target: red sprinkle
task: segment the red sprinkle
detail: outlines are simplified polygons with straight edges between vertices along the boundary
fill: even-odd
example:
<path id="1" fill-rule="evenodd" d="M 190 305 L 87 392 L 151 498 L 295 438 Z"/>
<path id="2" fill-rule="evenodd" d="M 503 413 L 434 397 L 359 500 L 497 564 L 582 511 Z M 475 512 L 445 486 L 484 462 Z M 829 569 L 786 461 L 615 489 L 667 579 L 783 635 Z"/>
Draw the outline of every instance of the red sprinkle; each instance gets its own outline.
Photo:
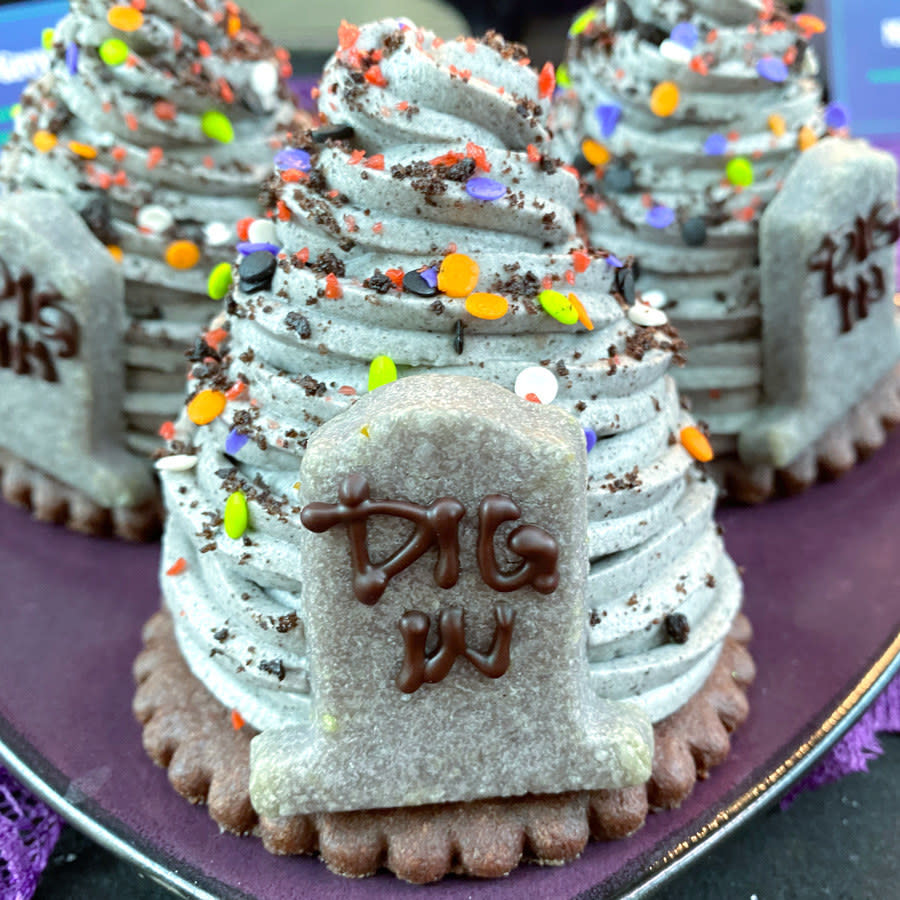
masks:
<path id="1" fill-rule="evenodd" d="M 177 111 L 175 105 L 168 101 L 160 100 L 154 103 L 153 109 L 155 116 L 162 121 L 171 121 L 175 119 Z"/>
<path id="2" fill-rule="evenodd" d="M 375 86 L 383 88 L 387 86 L 387 82 L 379 66 L 374 64 L 367 69 L 364 76 L 366 81 Z"/>
<path id="3" fill-rule="evenodd" d="M 472 142 L 468 142 L 466 146 L 466 156 L 474 161 L 477 168 L 487 172 L 491 172 L 491 165 L 488 161 L 484 148 Z"/>
<path id="4" fill-rule="evenodd" d="M 294 259 L 301 265 L 306 265 L 309 259 L 310 253 L 309 248 L 303 248 L 294 254 Z"/>
<path id="5" fill-rule="evenodd" d="M 536 164 L 540 162 L 543 157 L 537 147 L 533 144 L 528 144 L 527 149 L 527 154 L 529 161 Z"/>
<path id="6" fill-rule="evenodd" d="M 589 266 L 591 261 L 590 255 L 583 251 L 577 250 L 572 252 L 573 265 L 576 272 L 581 273 L 585 272 Z"/>
<path id="7" fill-rule="evenodd" d="M 234 102 L 235 99 L 233 90 L 230 85 L 224 77 L 219 77 L 218 83 L 220 94 L 224 102 L 229 104 Z"/>
<path id="8" fill-rule="evenodd" d="M 248 386 L 244 382 L 239 380 L 226 391 L 225 395 L 227 401 L 232 402 L 237 401 L 247 390 Z"/>
<path id="9" fill-rule="evenodd" d="M 209 346 L 215 350 L 217 350 L 220 344 L 229 336 L 229 332 L 223 328 L 218 328 L 213 330 L 209 331 L 204 334 L 204 339 Z"/>
<path id="10" fill-rule="evenodd" d="M 186 570 L 187 566 L 186 560 L 182 557 L 179 557 L 166 571 L 166 576 L 175 576 L 180 574 Z"/>
<path id="11" fill-rule="evenodd" d="M 352 151 L 350 155 L 349 162 L 350 165 L 357 165 L 365 159 L 365 151 L 361 149 L 357 149 Z"/>
<path id="12" fill-rule="evenodd" d="M 197 43 L 197 49 L 200 56 L 205 57 L 210 57 L 212 53 L 211 47 L 207 41 L 200 39 Z"/>
<path id="13" fill-rule="evenodd" d="M 175 427 L 173 421 L 166 421 L 159 427 L 158 433 L 164 440 L 169 441 L 173 439 L 175 435 Z"/>
<path id="14" fill-rule="evenodd" d="M 208 169 L 212 170 L 215 166 L 215 160 L 211 155 L 207 155 L 203 157 L 202 164 Z"/>
<path id="15" fill-rule="evenodd" d="M 280 175 L 282 180 L 287 183 L 295 183 L 308 178 L 308 174 L 298 169 L 288 169 L 280 171 Z"/>
<path id="16" fill-rule="evenodd" d="M 338 393 L 344 396 L 357 396 L 357 390 L 351 386 L 344 385 L 338 389 Z"/>
<path id="17" fill-rule="evenodd" d="M 575 270 L 567 270 L 565 274 L 565 278 L 566 282 L 570 285 L 575 285 Z"/>
<path id="18" fill-rule="evenodd" d="M 255 219 L 251 216 L 240 219 L 236 224 L 236 228 L 239 239 L 243 242 L 245 242 L 249 240 L 248 230 L 250 226 Z"/>
<path id="19" fill-rule="evenodd" d="M 535 393 L 531 392 L 526 394 L 524 399 L 529 402 L 539 404 L 541 403 L 540 399 Z"/>
<path id="20" fill-rule="evenodd" d="M 384 170 L 385 166 L 384 158 L 383 154 L 377 154 L 365 160 L 364 165 L 365 168 L 376 170 Z"/>
<path id="21" fill-rule="evenodd" d="M 401 101 L 396 104 L 396 109 L 402 112 L 408 109 L 410 105 L 408 101 Z"/>
<path id="22" fill-rule="evenodd" d="M 385 271 L 385 275 L 389 278 L 397 289 L 401 289 L 404 275 L 403 269 L 392 268 Z"/>
<path id="23" fill-rule="evenodd" d="M 231 722 L 232 728 L 236 731 L 242 730 L 246 722 L 237 710 L 231 710 Z"/>
<path id="24" fill-rule="evenodd" d="M 161 147 L 157 146 L 153 146 L 148 149 L 146 166 L 148 170 L 154 169 L 163 159 L 163 151 Z"/>
<path id="25" fill-rule="evenodd" d="M 326 281 L 325 296 L 329 299 L 340 299 L 343 295 L 343 291 L 339 283 L 337 276 L 333 273 L 329 273 L 326 277 Z"/>
<path id="26" fill-rule="evenodd" d="M 541 98 L 545 99 L 553 95 L 556 85 L 556 76 L 554 67 L 552 63 L 547 61 L 541 70 L 538 81 L 539 92 Z"/>
<path id="27" fill-rule="evenodd" d="M 545 290 L 551 290 L 553 283 L 552 278 L 547 274 L 542 280 L 542 288 Z"/>
<path id="28" fill-rule="evenodd" d="M 286 205 L 283 200 L 277 200 L 277 216 L 280 221 L 289 221 L 291 217 L 291 213 L 289 209 Z"/>
<path id="29" fill-rule="evenodd" d="M 138 121 L 135 115 L 131 113 L 127 113 L 124 118 L 127 128 L 132 131 L 137 131 L 139 127 Z"/>
<path id="30" fill-rule="evenodd" d="M 458 162 L 464 158 L 463 154 L 455 151 L 450 151 L 440 156 L 430 160 L 430 165 L 437 167 L 438 166 L 451 166 Z"/>
<path id="31" fill-rule="evenodd" d="M 338 30 L 339 46 L 342 51 L 347 50 L 355 45 L 360 35 L 360 29 L 355 25 L 349 23 L 345 20 L 342 20 Z"/>

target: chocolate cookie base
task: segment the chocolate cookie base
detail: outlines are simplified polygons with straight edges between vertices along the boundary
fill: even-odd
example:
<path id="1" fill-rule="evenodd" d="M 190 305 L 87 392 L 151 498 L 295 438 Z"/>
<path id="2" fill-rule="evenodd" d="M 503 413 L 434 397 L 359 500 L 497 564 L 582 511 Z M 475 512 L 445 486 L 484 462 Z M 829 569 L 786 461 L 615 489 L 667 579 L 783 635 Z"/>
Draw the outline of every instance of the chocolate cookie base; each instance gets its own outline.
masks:
<path id="1" fill-rule="evenodd" d="M 257 817 L 249 798 L 250 741 L 257 733 L 248 725 L 235 729 L 230 711 L 223 707 L 190 672 L 179 651 L 168 612 L 155 614 L 144 627 L 144 647 L 133 666 L 137 687 L 132 709 L 143 726 L 143 746 L 154 762 L 167 769 L 171 785 L 191 803 L 207 803 L 211 817 L 224 829 L 235 834 L 256 834 L 270 853 L 282 855 L 319 854 L 331 870 L 347 877 L 366 877 L 385 867 L 407 882 L 427 884 L 451 873 L 493 878 L 507 874 L 523 860 L 546 865 L 560 865 L 578 857 L 589 839 L 610 840 L 625 838 L 642 827 L 648 812 L 678 807 L 701 778 L 730 754 L 730 733 L 746 720 L 749 710 L 746 693 L 756 670 L 746 646 L 752 636 L 749 622 L 742 614 L 736 620 L 716 666 L 700 692 L 678 711 L 655 726 L 655 749 L 651 779 L 645 785 L 613 791 L 580 792 L 384 810 L 306 815 L 275 819 Z"/>
<path id="2" fill-rule="evenodd" d="M 138 542 L 155 540 L 160 536 L 163 517 L 162 501 L 158 496 L 138 506 L 114 508 L 100 506 L 83 493 L 66 485 L 6 450 L 0 449 L 0 491 L 8 502 L 31 510 L 33 517 L 40 521 L 64 525 L 71 530 L 94 536 L 115 536 L 125 540 Z"/>
<path id="3" fill-rule="evenodd" d="M 706 465 L 707 470 L 720 485 L 728 498 L 741 503 L 756 504 L 780 496 L 790 496 L 803 492 L 819 481 L 832 480 L 841 476 L 882 447 L 888 432 L 900 424 L 900 365 L 898 365 L 843 419 L 837 423 L 817 442 L 785 469 L 776 469 L 769 466 L 744 464 L 737 455 L 724 456 Z"/>

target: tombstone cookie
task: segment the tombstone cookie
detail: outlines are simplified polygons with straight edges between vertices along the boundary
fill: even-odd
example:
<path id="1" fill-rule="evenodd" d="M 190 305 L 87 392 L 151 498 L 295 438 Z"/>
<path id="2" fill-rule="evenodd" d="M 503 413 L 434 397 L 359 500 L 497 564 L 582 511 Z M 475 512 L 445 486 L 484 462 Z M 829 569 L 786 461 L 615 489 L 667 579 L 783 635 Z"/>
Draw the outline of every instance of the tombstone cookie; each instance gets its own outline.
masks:
<path id="1" fill-rule="evenodd" d="M 192 798 L 207 797 L 218 822 L 240 831 L 258 821 L 268 845 L 290 853 L 313 849 L 301 840 L 352 809 L 352 839 L 362 841 L 369 809 L 389 808 L 393 870 L 416 881 L 438 878 L 453 862 L 423 847 L 401 854 L 401 830 L 430 813 L 473 822 L 480 804 L 497 804 L 505 823 L 490 874 L 468 859 L 466 871 L 496 875 L 518 864 L 524 832 L 547 834 L 517 797 L 547 795 L 558 830 L 562 792 L 578 797 L 577 834 L 587 839 L 587 807 L 605 795 L 622 814 L 595 833 L 626 835 L 644 819 L 649 788 L 641 767 L 648 732 L 703 698 L 729 648 L 742 597 L 740 580 L 711 518 L 716 492 L 693 461 L 710 457 L 709 441 L 682 409 L 667 371 L 682 345 L 661 311 L 633 309 L 634 272 L 627 259 L 584 247 L 574 232 L 578 179 L 548 153 L 547 110 L 553 75 L 524 65 L 525 49 L 497 37 L 446 42 L 405 22 L 387 20 L 364 27 L 341 26 L 339 50 L 326 67 L 319 100 L 329 124 L 278 155 L 265 193 L 274 211 L 278 254 L 260 250 L 242 263 L 226 304 L 226 338 L 195 377 L 161 476 L 168 508 L 161 577 L 166 615 L 150 629 L 136 705 L 152 755 L 167 763 L 172 751 L 156 743 L 174 701 L 158 668 L 187 667 L 214 697 L 211 715 L 245 722 L 239 760 L 228 751 L 230 776 L 195 756 L 187 734 L 174 782 Z M 497 729 L 480 746 L 483 776 L 460 765 L 461 748 L 478 729 L 478 705 L 466 706 L 469 688 L 488 705 Z M 380 851 L 353 864 L 326 840 L 322 855 L 339 872 L 365 874 L 381 864 Z M 534 850 L 545 861 L 571 858 L 579 841 Z M 662 794 L 679 803 L 690 784 L 678 776 Z M 228 781 L 228 795 L 195 789 Z M 395 739 L 406 730 L 411 737 L 403 757 Z M 374 777 L 387 764 L 398 777 Z M 361 691 L 356 656 L 367 671 Z M 351 769 L 368 773 L 350 785 Z"/>
<path id="2" fill-rule="evenodd" d="M 122 336 L 124 329 L 123 282 L 120 269 L 79 218 L 58 196 L 47 192 L 29 191 L 4 198 L 0 206 L 0 421 L 0 464 L 3 496 L 12 502 L 30 506 L 39 518 L 66 522 L 76 529 L 91 532 L 112 531 L 128 538 L 142 538 L 158 529 L 156 489 L 146 465 L 124 450 L 122 408 L 123 379 Z"/>
<path id="3" fill-rule="evenodd" d="M 865 306 L 884 308 L 877 325 L 848 336 L 842 326 L 824 328 L 815 341 L 785 330 L 796 302 L 784 288 L 806 281 L 813 252 L 823 250 L 833 228 L 849 241 L 857 219 L 878 230 L 878 248 L 896 240 L 896 189 L 890 187 L 889 160 L 859 144 L 850 151 L 865 171 L 877 172 L 884 194 L 874 201 L 870 190 L 853 193 L 860 180 L 836 181 L 825 164 L 836 151 L 812 152 L 826 134 L 845 141 L 849 114 L 840 104 L 823 105 L 811 35 L 826 26 L 812 15 L 791 17 L 782 3 L 759 4 L 733 0 L 692 5 L 689 13 L 661 0 L 628 3 L 629 17 L 614 15 L 625 4 L 597 4 L 572 24 L 567 68 L 573 89 L 558 104 L 558 148 L 585 172 L 587 184 L 582 209 L 587 231 L 595 244 L 633 252 L 640 262 L 639 290 L 651 306 L 663 306 L 689 345 L 688 365 L 675 376 L 696 417 L 708 423 L 718 460 L 711 468 L 729 495 L 751 503 L 809 486 L 821 475 L 836 475 L 884 443 L 885 429 L 900 421 L 897 331 L 888 321 L 894 288 L 894 263 L 885 249 L 880 280 L 867 282 Z M 789 257 L 773 232 L 789 235 L 793 224 L 785 202 L 769 215 L 783 186 L 794 184 L 792 211 L 800 221 L 809 210 L 804 234 L 815 250 L 790 242 L 800 255 Z M 845 379 L 822 378 L 819 369 L 852 347 L 851 356 L 878 361 L 871 367 L 846 360 Z M 827 275 L 804 286 L 810 309 L 836 303 Z M 826 197 L 843 210 L 845 221 L 826 216 L 816 236 L 809 230 Z M 790 439 L 769 429 L 775 415 L 784 422 L 789 407 L 797 421 Z"/>
<path id="4" fill-rule="evenodd" d="M 99 242 L 120 262 L 126 285 L 125 389 L 122 401 L 128 446 L 144 459 L 159 446 L 159 427 L 174 416 L 183 399 L 185 352 L 215 314 L 238 243 L 264 240 L 271 223 L 259 221 L 258 188 L 286 129 L 291 128 L 296 112 L 283 78 L 290 73 L 286 52 L 273 46 L 234 3 L 177 0 L 163 4 L 134 4 L 72 0 L 70 14 L 59 22 L 47 44 L 51 71 L 25 89 L 13 136 L 0 158 L 0 178 L 10 190 L 38 187 L 58 193 L 83 218 Z M 216 345 L 215 332 L 206 341 Z"/>

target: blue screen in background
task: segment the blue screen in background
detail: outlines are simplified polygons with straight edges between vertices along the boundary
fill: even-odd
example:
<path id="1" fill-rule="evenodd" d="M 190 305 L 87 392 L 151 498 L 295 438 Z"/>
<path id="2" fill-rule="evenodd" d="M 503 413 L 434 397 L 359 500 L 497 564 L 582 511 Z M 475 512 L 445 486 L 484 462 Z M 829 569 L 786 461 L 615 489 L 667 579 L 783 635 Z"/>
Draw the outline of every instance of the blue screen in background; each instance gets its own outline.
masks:
<path id="1" fill-rule="evenodd" d="M 854 134 L 870 136 L 883 135 L 900 135 L 900 0 L 829 0 L 830 27 L 829 32 L 829 50 L 831 58 L 831 82 L 833 98 L 848 106 L 851 113 L 851 129 Z"/>
<path id="2" fill-rule="evenodd" d="M 42 73 L 47 67 L 48 57 L 41 47 L 41 33 L 45 28 L 52 27 L 68 12 L 68 3 L 57 0 L 37 0 L 33 1 L 0 5 L 0 145 L 7 140 L 12 128 L 12 108 L 16 104 L 26 83 Z"/>

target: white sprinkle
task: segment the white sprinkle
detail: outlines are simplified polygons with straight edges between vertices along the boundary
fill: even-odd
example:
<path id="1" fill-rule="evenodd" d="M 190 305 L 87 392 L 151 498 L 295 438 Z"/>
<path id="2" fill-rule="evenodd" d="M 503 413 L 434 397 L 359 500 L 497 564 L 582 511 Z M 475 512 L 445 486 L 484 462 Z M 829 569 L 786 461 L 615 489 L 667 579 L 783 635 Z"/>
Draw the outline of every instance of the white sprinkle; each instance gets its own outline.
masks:
<path id="1" fill-rule="evenodd" d="M 250 78 L 251 86 L 258 96 L 265 109 L 271 109 L 275 106 L 279 82 L 278 72 L 274 65 L 265 61 L 260 61 L 253 67 Z"/>
<path id="2" fill-rule="evenodd" d="M 683 45 L 671 40 L 667 39 L 660 44 L 659 49 L 660 55 L 667 60 L 678 63 L 689 64 L 692 58 L 692 51 Z"/>
<path id="3" fill-rule="evenodd" d="M 816 51 L 811 47 L 807 47 L 806 51 L 802 60 L 801 69 L 802 74 L 809 76 L 817 76 L 820 71 L 820 65 Z"/>
<path id="4" fill-rule="evenodd" d="M 646 304 L 657 309 L 661 309 L 667 305 L 668 301 L 668 297 L 663 291 L 657 290 L 650 290 L 642 293 L 641 297 L 641 301 Z"/>
<path id="5" fill-rule="evenodd" d="M 233 242 L 236 233 L 227 225 L 221 222 L 214 222 L 207 224 L 204 228 L 204 234 L 206 242 L 209 246 L 222 246 Z"/>
<path id="6" fill-rule="evenodd" d="M 617 3 L 613 0 L 613 2 L 607 2 L 605 10 L 605 19 L 607 27 L 611 29 L 615 29 L 618 23 L 618 8 Z"/>
<path id="7" fill-rule="evenodd" d="M 515 383 L 515 394 L 526 400 L 529 394 L 535 395 L 542 404 L 548 404 L 553 402 L 557 395 L 559 387 L 558 382 L 554 374 L 544 367 L 536 366 L 524 369 L 517 377 Z"/>
<path id="8" fill-rule="evenodd" d="M 136 216 L 136 223 L 139 229 L 158 235 L 164 233 L 175 224 L 174 216 L 168 209 L 160 205 L 150 204 L 139 209 Z"/>
<path id="9" fill-rule="evenodd" d="M 160 471 L 180 472 L 187 471 L 194 468 L 197 464 L 198 460 L 196 456 L 190 455 L 174 455 L 172 456 L 162 457 L 155 462 L 155 468 Z"/>
<path id="10" fill-rule="evenodd" d="M 647 327 L 657 327 L 665 325 L 668 321 L 667 315 L 661 310 L 655 308 L 644 302 L 637 302 L 629 309 L 628 314 L 629 319 L 636 325 Z"/>
<path id="11" fill-rule="evenodd" d="M 248 240 L 252 243 L 261 243 L 278 244 L 275 226 L 271 220 L 265 219 L 256 219 L 248 226 Z"/>

